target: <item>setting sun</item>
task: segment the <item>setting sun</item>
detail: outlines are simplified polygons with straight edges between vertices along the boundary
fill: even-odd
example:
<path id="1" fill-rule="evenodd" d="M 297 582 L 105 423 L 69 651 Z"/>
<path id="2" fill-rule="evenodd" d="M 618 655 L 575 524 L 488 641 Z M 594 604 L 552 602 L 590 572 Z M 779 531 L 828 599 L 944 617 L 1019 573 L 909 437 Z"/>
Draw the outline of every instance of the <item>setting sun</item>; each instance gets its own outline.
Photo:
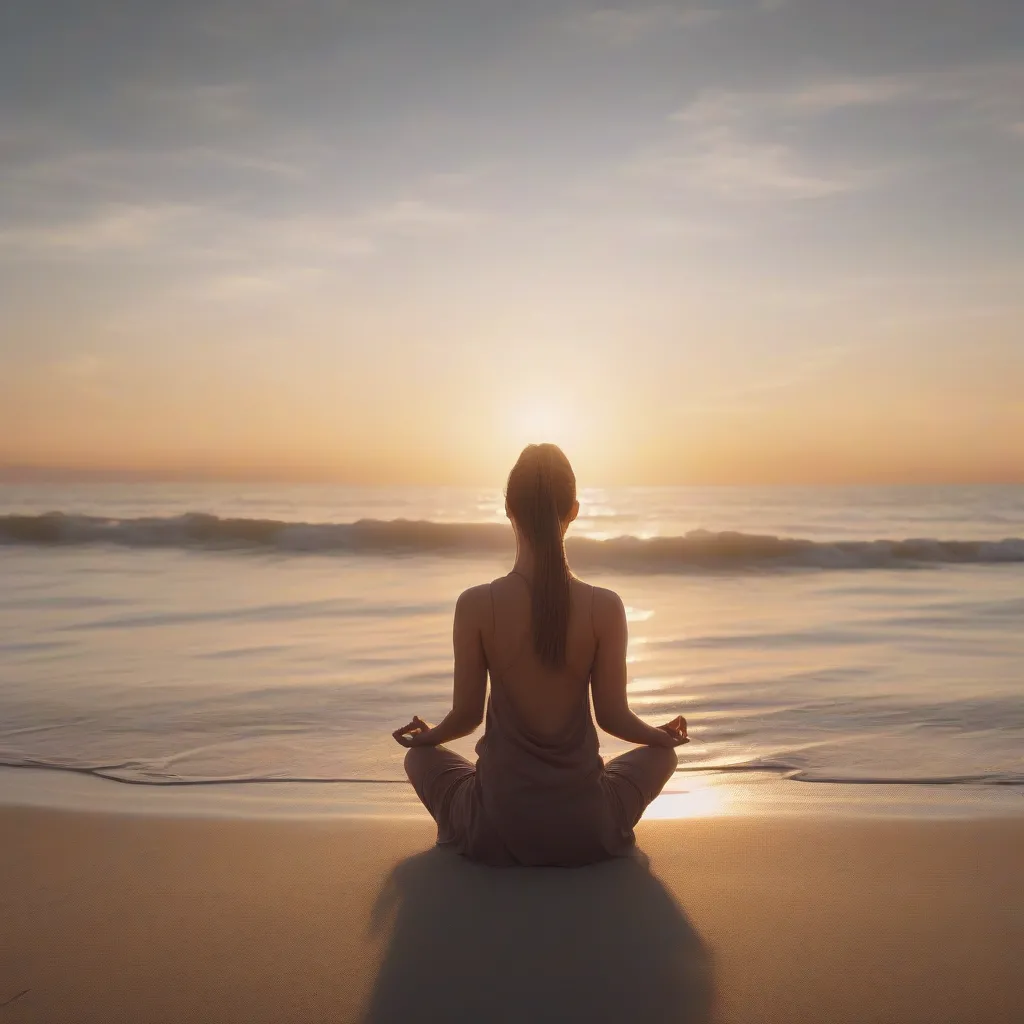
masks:
<path id="1" fill-rule="evenodd" d="M 514 435 L 525 444 L 545 442 L 554 439 L 566 440 L 568 434 L 572 433 L 572 417 L 565 407 L 543 399 L 532 399 L 521 406 L 516 412 L 512 425 Z"/>
<path id="2" fill-rule="evenodd" d="M 523 395 L 511 394 L 501 417 L 502 451 L 494 453 L 498 460 L 514 458 L 522 448 L 529 444 L 549 442 L 558 445 L 572 460 L 578 471 L 588 472 L 591 468 L 591 455 L 596 448 L 594 432 L 588 418 L 572 400 L 570 396 L 545 393 L 534 393 Z"/>

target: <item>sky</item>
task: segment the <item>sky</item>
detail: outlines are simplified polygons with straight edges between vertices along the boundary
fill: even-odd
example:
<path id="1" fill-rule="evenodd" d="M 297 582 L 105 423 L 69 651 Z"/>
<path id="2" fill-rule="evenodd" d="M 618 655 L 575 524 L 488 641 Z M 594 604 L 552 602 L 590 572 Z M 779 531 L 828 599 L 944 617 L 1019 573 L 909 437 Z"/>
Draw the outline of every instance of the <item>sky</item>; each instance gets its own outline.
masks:
<path id="1" fill-rule="evenodd" d="M 39 471 L 391 482 L 495 483 L 526 441 L 560 442 L 584 480 L 604 484 L 1024 481 L 1024 10 L 1018 0 L 737 0 L 603 6 L 578 0 L 160 0 L 9 0 L 0 7 L 0 473 Z"/>

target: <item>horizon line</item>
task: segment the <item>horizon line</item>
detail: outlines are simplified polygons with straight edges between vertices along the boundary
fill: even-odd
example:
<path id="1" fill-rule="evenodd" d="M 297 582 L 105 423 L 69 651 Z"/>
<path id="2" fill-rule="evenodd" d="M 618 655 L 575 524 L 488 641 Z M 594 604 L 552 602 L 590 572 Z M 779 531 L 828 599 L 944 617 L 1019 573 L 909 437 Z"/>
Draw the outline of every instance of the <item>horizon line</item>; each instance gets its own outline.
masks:
<path id="1" fill-rule="evenodd" d="M 428 481 L 397 477 L 390 478 L 358 479 L 349 474 L 322 472 L 290 472 L 272 469 L 231 471 L 185 467 L 169 469 L 58 466 L 30 464 L 0 464 L 0 484 L 64 484 L 85 483 L 108 484 L 153 484 L 166 483 L 337 486 L 362 488 L 417 487 L 425 488 L 440 487 L 468 488 L 502 486 L 504 476 L 492 483 L 451 478 Z M 752 488 L 757 487 L 802 488 L 891 487 L 1001 487 L 1024 486 L 1024 473 L 1007 477 L 945 477 L 928 475 L 899 478 L 894 474 L 867 477 L 857 476 L 827 480 L 800 478 L 769 480 L 762 479 L 726 480 L 695 477 L 655 482 L 641 479 L 631 481 L 583 483 L 587 487 L 666 487 Z"/>

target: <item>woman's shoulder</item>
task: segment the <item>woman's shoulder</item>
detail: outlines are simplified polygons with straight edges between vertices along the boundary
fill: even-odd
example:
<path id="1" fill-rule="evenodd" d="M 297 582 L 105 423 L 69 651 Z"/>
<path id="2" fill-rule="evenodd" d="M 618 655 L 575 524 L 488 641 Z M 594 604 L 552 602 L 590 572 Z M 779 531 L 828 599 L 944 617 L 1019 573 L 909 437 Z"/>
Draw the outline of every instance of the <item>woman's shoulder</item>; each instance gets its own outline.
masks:
<path id="1" fill-rule="evenodd" d="M 462 605 L 473 606 L 489 599 L 492 583 L 483 583 L 469 587 L 461 592 L 457 600 L 457 606 Z"/>
<path id="2" fill-rule="evenodd" d="M 592 595 L 593 607 L 595 616 L 616 616 L 624 613 L 624 605 L 618 593 L 612 589 L 593 585 L 577 577 L 573 577 L 574 586 L 578 587 L 581 591 Z"/>
<path id="3" fill-rule="evenodd" d="M 490 591 L 491 583 L 483 583 L 465 589 L 459 596 L 456 602 L 455 612 L 457 617 L 476 620 L 480 620 L 484 609 L 489 615 L 491 596 Z"/>

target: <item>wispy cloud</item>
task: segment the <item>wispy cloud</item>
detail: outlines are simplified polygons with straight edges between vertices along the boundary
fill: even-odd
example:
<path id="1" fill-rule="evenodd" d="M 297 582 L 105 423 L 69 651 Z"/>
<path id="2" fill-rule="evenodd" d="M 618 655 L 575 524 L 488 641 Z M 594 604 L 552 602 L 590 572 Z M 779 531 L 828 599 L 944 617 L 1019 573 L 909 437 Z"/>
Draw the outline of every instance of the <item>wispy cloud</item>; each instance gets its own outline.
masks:
<path id="1" fill-rule="evenodd" d="M 864 76 L 834 76 L 796 82 L 785 88 L 758 91 L 706 89 L 671 117 L 673 127 L 662 144 L 649 149 L 631 164 L 630 170 L 679 184 L 697 187 L 734 198 L 810 199 L 873 187 L 893 176 L 896 166 L 879 155 L 840 165 L 802 142 L 802 130 L 823 118 L 844 111 L 888 108 L 894 106 L 939 108 L 941 117 L 952 124 L 961 121 L 1002 134 L 1017 134 L 1024 119 L 1024 62 L 900 74 Z"/>
<path id="2" fill-rule="evenodd" d="M 775 118 L 811 118 L 853 108 L 883 107 L 899 104 L 937 106 L 982 117 L 995 126 L 1007 128 L 1024 116 L 1024 61 L 1019 61 L 897 74 L 862 76 L 836 76 L 800 81 L 781 89 L 752 91 L 706 90 L 674 116 L 682 124 L 701 127 Z"/>
<path id="3" fill-rule="evenodd" d="M 700 128 L 714 128 L 756 118 L 791 115 L 809 117 L 847 108 L 887 104 L 907 93 L 907 81 L 899 76 L 881 76 L 872 78 L 836 78 L 803 84 L 781 91 L 732 91 L 720 89 L 702 91 L 695 100 L 674 115 L 674 120 L 684 125 Z"/>
<path id="4" fill-rule="evenodd" d="M 165 259 L 184 258 L 247 266 L 268 261 L 276 265 L 285 254 L 300 270 L 312 265 L 365 257 L 384 249 L 390 242 L 421 236 L 449 235 L 473 228 L 485 220 L 480 210 L 412 194 L 352 209 L 341 210 L 321 198 L 308 212 L 272 214 L 212 203 L 189 205 L 157 201 L 147 204 L 99 203 L 72 215 L 57 213 L 27 221 L 0 223 L 0 258 L 16 261 L 27 258 L 93 258 L 151 249 Z M 251 276 L 244 270 L 238 276 L 241 291 Z"/>
<path id="5" fill-rule="evenodd" d="M 193 121 L 219 127 L 242 120 L 250 115 L 252 108 L 251 100 L 252 88 L 248 83 L 237 81 L 193 83 L 170 86 L 154 86 L 141 90 L 136 87 L 127 92 L 126 98 L 134 105 L 147 110 L 153 116 L 164 118 L 170 116 L 183 117 Z"/>
<path id="6" fill-rule="evenodd" d="M 752 359 L 746 369 L 735 374 L 736 379 L 719 387 L 704 387 L 692 402 L 682 403 L 681 408 L 685 415 L 748 413 L 755 409 L 789 400 L 793 391 L 812 387 L 858 351 L 858 347 L 848 343 L 836 343 L 802 347 L 796 351 L 772 354 L 772 365 L 759 365 Z"/>
<path id="7" fill-rule="evenodd" d="M 192 291 L 202 299 L 234 303 L 257 300 L 316 287 L 338 266 L 364 261 L 386 252 L 390 247 L 418 239 L 442 239 L 463 233 L 484 222 L 485 216 L 479 211 L 413 197 L 407 197 L 342 214 L 334 213 L 290 215 L 272 218 L 221 218 L 209 241 L 197 243 L 192 255 L 207 266 Z"/>
<path id="8" fill-rule="evenodd" d="M 611 46 L 624 46 L 640 42 L 663 33 L 698 28 L 722 18 L 725 12 L 721 8 L 664 4 L 645 5 L 639 4 L 626 7 L 612 7 L 590 10 L 574 19 L 574 27 L 584 34 Z"/>
<path id="9" fill-rule="evenodd" d="M 666 145 L 637 160 L 636 169 L 678 183 L 686 183 L 732 198 L 813 199 L 866 188 L 878 175 L 865 168 L 824 166 L 773 129 L 772 120 L 785 116 L 810 117 L 835 109 L 888 103 L 903 91 L 903 84 L 889 77 L 869 80 L 833 79 L 774 93 L 707 90 L 670 119 L 678 126 Z"/>
<path id="10" fill-rule="evenodd" d="M 271 253 L 287 252 L 296 258 L 311 260 L 362 257 L 376 252 L 399 238 L 443 235 L 465 231 L 481 223 L 483 216 L 477 211 L 415 197 L 406 197 L 342 213 L 326 211 L 318 215 L 308 214 L 275 218 L 248 218 L 236 221 L 231 235 L 244 242 L 239 251 L 256 250 Z"/>
<path id="11" fill-rule="evenodd" d="M 185 205 L 159 204 L 145 206 L 121 205 L 106 206 L 76 218 L 0 227 L 0 253 L 16 256 L 47 254 L 92 256 L 103 253 L 136 249 L 167 240 L 169 234 L 179 229 L 195 212 L 195 208 Z"/>
<path id="12" fill-rule="evenodd" d="M 72 354 L 54 361 L 51 365 L 52 371 L 61 376 L 81 381 L 93 380 L 102 372 L 103 366 L 102 360 L 95 354 L 86 352 Z"/>
<path id="13" fill-rule="evenodd" d="M 732 125 L 720 124 L 685 133 L 673 132 L 664 144 L 649 149 L 629 162 L 626 169 L 630 176 L 650 179 L 665 185 L 695 189 L 712 193 L 724 198 L 753 201 L 768 199 L 801 200 L 814 199 L 867 188 L 878 175 L 864 168 L 821 167 L 787 143 L 748 136 Z"/>
<path id="14" fill-rule="evenodd" d="M 418 198 L 402 198 L 370 209 L 355 217 L 352 222 L 354 227 L 366 229 L 370 235 L 380 231 L 407 232 L 459 230 L 477 225 L 481 218 L 479 213 Z"/>
<path id="15" fill-rule="evenodd" d="M 674 145 L 646 154 L 632 164 L 632 172 L 657 178 L 665 182 L 701 188 L 726 197 L 742 199 L 776 198 L 793 199 L 814 199 L 867 187 L 869 177 L 865 172 L 852 169 L 841 172 L 817 169 L 794 149 L 781 143 L 745 139 L 726 125 L 705 130 L 682 146 Z"/>
<path id="16" fill-rule="evenodd" d="M 249 174 L 294 181 L 307 180 L 311 174 L 307 166 L 292 157 L 270 151 L 234 149 L 220 146 L 183 146 L 148 150 L 55 148 L 39 147 L 18 159 L 11 158 L 4 169 L 7 181 L 30 184 L 40 190 L 63 185 L 87 185 L 112 190 L 130 183 L 136 186 L 152 184 L 158 177 L 172 172 L 195 171 L 220 171 L 226 173 Z"/>
<path id="17" fill-rule="evenodd" d="M 324 270 L 318 267 L 270 266 L 259 266 L 246 271 L 205 275 L 191 290 L 192 294 L 202 299 L 233 304 L 274 297 L 303 290 L 323 280 Z"/>

